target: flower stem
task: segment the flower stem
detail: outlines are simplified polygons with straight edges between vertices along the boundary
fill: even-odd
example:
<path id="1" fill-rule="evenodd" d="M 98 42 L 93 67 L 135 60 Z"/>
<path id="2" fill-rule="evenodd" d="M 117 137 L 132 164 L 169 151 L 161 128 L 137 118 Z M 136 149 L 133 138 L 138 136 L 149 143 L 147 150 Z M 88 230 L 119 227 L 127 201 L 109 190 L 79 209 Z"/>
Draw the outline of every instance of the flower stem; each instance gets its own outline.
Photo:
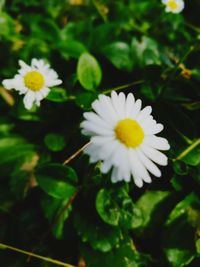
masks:
<path id="1" fill-rule="evenodd" d="M 173 159 L 173 161 L 175 161 L 180 160 L 188 154 L 196 147 L 199 145 L 200 145 L 200 138 L 199 138 L 195 141 L 182 152 L 181 152 L 177 158 Z"/>
<path id="2" fill-rule="evenodd" d="M 129 87 L 133 85 L 137 85 L 142 83 L 145 81 L 143 80 L 137 80 L 139 81 L 135 81 L 131 83 L 123 85 L 117 87 L 111 88 L 102 92 L 104 94 L 108 94 L 114 90 L 117 91 L 128 88 Z"/>
<path id="3" fill-rule="evenodd" d="M 84 145 L 73 154 L 63 162 L 63 165 L 67 165 L 68 163 L 79 155 L 90 143 L 90 141 Z"/>
<path id="4" fill-rule="evenodd" d="M 0 249 L 5 249 L 17 252 L 23 254 L 28 255 L 32 257 L 34 257 L 41 260 L 52 263 L 56 265 L 67 267 L 76 267 L 74 266 L 60 261 L 47 257 L 46 257 L 36 254 L 20 249 L 19 249 L 15 247 L 0 243 Z"/>
<path id="5" fill-rule="evenodd" d="M 185 22 L 185 25 L 191 29 L 198 33 L 200 33 L 200 28 L 188 22 Z"/>

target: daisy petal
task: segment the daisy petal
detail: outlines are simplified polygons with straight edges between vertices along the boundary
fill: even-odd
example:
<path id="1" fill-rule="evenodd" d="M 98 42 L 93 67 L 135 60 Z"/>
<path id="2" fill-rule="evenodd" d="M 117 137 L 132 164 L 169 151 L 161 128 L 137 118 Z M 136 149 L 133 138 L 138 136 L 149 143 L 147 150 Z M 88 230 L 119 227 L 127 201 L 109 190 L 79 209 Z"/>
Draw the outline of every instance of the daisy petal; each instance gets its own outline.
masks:
<path id="1" fill-rule="evenodd" d="M 132 109 L 131 114 L 131 118 L 135 119 L 140 111 L 141 110 L 142 102 L 139 98 L 135 103 L 135 104 Z"/>
<path id="2" fill-rule="evenodd" d="M 30 91 L 28 92 L 27 92 L 23 100 L 24 104 L 26 109 L 31 109 L 33 104 L 35 100 L 35 93 Z"/>
<path id="3" fill-rule="evenodd" d="M 139 113 L 136 119 L 137 119 L 138 122 L 140 122 L 144 120 L 146 118 L 150 116 L 148 115 L 150 115 L 152 111 L 152 107 L 150 106 L 145 107 L 142 111 L 139 112 Z"/>
<path id="4" fill-rule="evenodd" d="M 156 149 L 145 146 L 142 145 L 140 148 L 149 159 L 154 161 L 156 163 L 160 165 L 165 166 L 168 164 L 168 160 L 166 156 L 164 154 L 157 150 Z"/>
<path id="5" fill-rule="evenodd" d="M 169 150 L 170 148 L 170 146 L 167 140 L 167 139 L 161 137 L 153 136 L 146 136 L 144 140 L 144 144 L 146 144 L 146 145 L 159 150 Z"/>
<path id="6" fill-rule="evenodd" d="M 127 117 L 130 117 L 133 106 L 135 104 L 135 100 L 133 94 L 131 93 L 129 93 L 126 100 L 125 112 Z"/>
<path id="7" fill-rule="evenodd" d="M 156 134 L 160 132 L 164 129 L 164 126 L 161 124 L 157 124 L 151 127 L 147 127 L 149 128 L 145 127 L 143 129 L 145 130 L 145 134 L 148 135 L 152 135 Z"/>
<path id="8" fill-rule="evenodd" d="M 138 148 L 137 153 L 141 161 L 149 172 L 153 174 L 154 176 L 159 177 L 161 176 L 161 172 L 158 168 L 149 158 L 145 156 L 143 152 L 141 152 Z"/>

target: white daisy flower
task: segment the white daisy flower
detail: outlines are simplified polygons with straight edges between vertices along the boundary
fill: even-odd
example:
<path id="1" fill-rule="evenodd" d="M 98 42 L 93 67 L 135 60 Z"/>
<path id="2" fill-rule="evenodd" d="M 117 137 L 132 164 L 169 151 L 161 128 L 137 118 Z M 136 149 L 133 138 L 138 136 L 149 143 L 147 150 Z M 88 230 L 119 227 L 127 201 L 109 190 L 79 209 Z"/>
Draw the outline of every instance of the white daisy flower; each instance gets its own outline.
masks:
<path id="1" fill-rule="evenodd" d="M 183 10 L 185 5 L 183 0 L 162 0 L 162 2 L 166 7 L 166 12 L 179 13 Z"/>
<path id="2" fill-rule="evenodd" d="M 155 135 L 163 130 L 163 125 L 155 121 L 151 115 L 152 109 L 149 105 L 141 110 L 142 102 L 140 99 L 136 100 L 131 92 L 126 98 L 123 92 L 117 94 L 114 90 L 109 97 L 101 94 L 98 99 L 93 102 L 92 107 L 94 111 L 84 113 L 85 120 L 81 123 L 82 133 L 85 135 L 91 136 L 91 142 L 87 147 L 84 152 L 90 156 L 90 162 L 93 163 L 98 161 L 102 161 L 101 169 L 102 173 L 106 173 L 112 168 L 111 178 L 112 182 L 124 181 L 129 182 L 132 176 L 136 185 L 139 187 L 143 187 L 143 181 L 149 183 L 151 182 L 150 173 L 157 177 L 161 177 L 161 172 L 154 162 L 162 166 L 167 165 L 168 160 L 166 156 L 158 150 L 168 150 L 170 147 L 168 141 L 164 138 Z"/>
<path id="3" fill-rule="evenodd" d="M 19 59 L 19 64 L 21 68 L 18 70 L 18 74 L 15 75 L 13 79 L 5 79 L 2 83 L 5 88 L 9 90 L 14 89 L 20 93 L 18 94 L 26 94 L 23 100 L 26 109 L 31 109 L 34 103 L 40 106 L 40 101 L 48 95 L 50 91 L 49 87 L 56 86 L 62 83 L 57 74 L 54 70 L 50 68 L 50 65 L 46 63 L 42 60 L 32 59 L 31 66 L 27 65 L 26 63 Z"/>

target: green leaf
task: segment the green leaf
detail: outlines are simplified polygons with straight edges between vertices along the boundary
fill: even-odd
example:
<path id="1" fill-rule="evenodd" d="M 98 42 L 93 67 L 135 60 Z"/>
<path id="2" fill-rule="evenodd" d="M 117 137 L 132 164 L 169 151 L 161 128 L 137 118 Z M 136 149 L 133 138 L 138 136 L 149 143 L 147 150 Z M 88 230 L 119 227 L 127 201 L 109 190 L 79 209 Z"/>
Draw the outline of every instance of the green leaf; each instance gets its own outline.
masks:
<path id="1" fill-rule="evenodd" d="M 166 227 L 164 229 L 164 249 L 167 259 L 171 266 L 175 267 L 184 266 L 188 264 L 193 260 L 196 255 L 195 248 L 195 236 L 196 228 L 198 228 L 200 221 L 200 211 L 199 213 L 200 205 L 200 200 L 197 194 L 191 193 L 176 205 L 170 214 L 166 223 Z"/>
<path id="2" fill-rule="evenodd" d="M 145 36 L 142 36 L 141 41 L 139 41 L 134 37 L 132 40 L 131 46 L 132 52 L 137 58 L 138 60 L 138 62 L 142 67 L 150 65 L 160 65 L 161 63 L 160 54 L 157 42 L 153 39 L 149 37 Z"/>
<path id="3" fill-rule="evenodd" d="M 91 105 L 93 101 L 97 98 L 98 94 L 94 92 L 93 93 L 89 92 L 84 92 L 86 93 L 81 93 L 77 95 L 76 94 L 76 98 L 75 100 L 76 104 L 82 108 L 82 109 L 86 109 L 87 110 L 91 109 Z"/>
<path id="4" fill-rule="evenodd" d="M 110 252 L 108 253 L 103 253 L 94 251 L 88 248 L 89 247 L 82 248 L 82 252 L 86 260 L 87 267 L 103 267 L 101 266 L 108 267 L 112 266 L 119 267 L 147 267 L 152 266 L 151 263 L 151 258 L 146 255 L 138 253 L 135 248 L 133 243 L 132 242 L 129 238 L 124 238 L 119 245 Z"/>
<path id="5" fill-rule="evenodd" d="M 69 39 L 68 39 L 64 41 L 59 45 L 59 48 L 60 52 L 63 57 L 63 58 L 68 59 L 71 57 L 74 58 L 78 58 L 85 52 L 87 52 L 87 50 L 85 46 L 82 43 L 75 40 Z"/>
<path id="6" fill-rule="evenodd" d="M 200 164 L 200 145 L 198 145 L 198 146 L 191 150 L 187 155 L 182 158 L 182 161 L 189 165 L 194 166 L 196 166 Z"/>
<path id="7" fill-rule="evenodd" d="M 177 219 L 181 216 L 183 216 L 186 212 L 187 214 L 187 210 L 190 205 L 195 203 L 200 204 L 200 200 L 198 196 L 196 194 L 192 193 L 188 195 L 187 194 L 186 198 L 185 198 L 177 204 L 171 212 L 166 222 L 166 225 L 170 225 L 171 224 Z"/>
<path id="8" fill-rule="evenodd" d="M 50 101 L 55 102 L 61 103 L 62 102 L 66 102 L 68 99 L 67 93 L 65 89 L 57 87 L 53 87 L 50 91 L 50 92 L 46 98 L 46 99 Z"/>
<path id="9" fill-rule="evenodd" d="M 120 229 L 118 228 L 109 226 L 102 223 L 101 221 L 92 219 L 93 218 L 88 218 L 79 214 L 76 214 L 74 221 L 75 228 L 76 228 L 79 235 L 81 236 L 82 242 L 89 242 L 93 249 L 98 250 L 103 252 L 107 252 L 109 251 L 119 244 L 120 241 L 123 237 Z"/>
<path id="10" fill-rule="evenodd" d="M 47 194 L 55 198 L 60 199 L 68 199 L 75 193 L 77 189 L 73 182 L 77 182 L 77 178 L 76 174 L 71 168 L 57 164 L 47 164 L 37 169 L 36 174 L 36 178 L 39 185 Z"/>
<path id="11" fill-rule="evenodd" d="M 111 225 L 117 226 L 119 223 L 120 215 L 120 211 L 119 211 L 117 206 L 112 199 L 109 191 L 105 189 L 101 189 L 98 193 L 96 199 L 96 208 L 99 214 L 103 220 L 107 223 Z"/>
<path id="12" fill-rule="evenodd" d="M 5 120 L 7 119 L 1 118 L 0 121 L 0 134 L 2 135 L 6 135 L 6 134 L 8 135 L 12 129 L 13 129 L 15 125 L 12 123 L 8 121 Z"/>
<path id="13" fill-rule="evenodd" d="M 18 168 L 15 170 L 14 170 L 11 176 L 10 183 L 10 188 L 13 193 L 18 199 L 22 198 L 26 196 L 27 187 L 31 177 L 29 172 L 23 170 L 19 170 Z"/>
<path id="14" fill-rule="evenodd" d="M 187 250 L 182 250 L 175 248 L 171 248 L 173 249 L 168 249 L 166 253 L 168 260 L 171 265 L 171 266 L 176 267 L 180 267 L 187 266 L 194 258 L 196 256 L 189 251 Z"/>
<path id="15" fill-rule="evenodd" d="M 131 71 L 135 62 L 134 62 L 135 60 L 132 55 L 131 52 L 130 46 L 126 43 L 124 42 L 116 42 L 108 45 L 103 48 L 103 53 L 108 59 L 116 68 L 124 70 Z"/>
<path id="16" fill-rule="evenodd" d="M 103 189 L 101 189 L 98 193 L 96 199 L 96 208 L 102 220 L 111 225 L 116 226 L 122 226 L 125 228 L 135 228 L 142 224 L 142 218 L 140 210 L 135 206 L 132 200 L 129 196 L 128 193 L 124 187 L 113 190 Z"/>
<path id="17" fill-rule="evenodd" d="M 200 237 L 198 240 L 197 238 L 196 245 L 197 253 L 200 254 Z"/>
<path id="18" fill-rule="evenodd" d="M 80 57 L 78 61 L 77 70 L 77 76 L 79 81 L 84 88 L 84 89 L 89 90 L 94 90 L 97 88 L 101 81 L 102 77 L 102 72 L 100 66 L 98 62 L 94 56 L 88 53 L 83 53 Z"/>
<path id="19" fill-rule="evenodd" d="M 194 229 L 187 221 L 184 217 L 181 217 L 176 223 L 172 224 L 167 228 L 165 229 L 164 236 L 165 234 L 164 241 L 164 250 L 167 260 L 172 267 L 181 267 L 185 266 L 191 262 L 194 258 L 196 255 L 195 251 L 194 236 L 195 234 Z"/>
<path id="20" fill-rule="evenodd" d="M 153 89 L 149 84 L 143 84 L 141 88 L 141 93 L 148 99 L 152 101 L 156 100 L 160 94 L 161 92 L 161 87 L 157 86 L 156 85 Z"/>
<path id="21" fill-rule="evenodd" d="M 66 144 L 65 140 L 63 136 L 59 134 L 58 134 L 51 133 L 46 135 L 44 140 L 46 145 L 48 149 L 55 152 L 63 150 Z"/>
<path id="22" fill-rule="evenodd" d="M 0 12 L 5 4 L 5 0 L 0 0 Z"/>
<path id="23" fill-rule="evenodd" d="M 163 205 L 171 193 L 167 191 L 148 191 L 140 197 L 136 204 L 137 206 L 141 211 L 143 215 L 143 222 L 141 226 L 140 224 L 140 229 L 143 229 L 149 226 L 156 218 L 155 212 L 156 210 L 159 214 L 161 209 L 162 211 L 162 203 Z"/>
<path id="24" fill-rule="evenodd" d="M 174 163 L 173 161 L 173 168 L 175 173 L 179 175 L 187 175 L 188 173 L 188 166 L 183 162 L 179 161 L 175 161 Z"/>
<path id="25" fill-rule="evenodd" d="M 10 16 L 6 13 L 5 12 L 1 12 L 1 6 L 0 9 L 0 36 L 3 36 L 10 40 L 14 40 L 15 36 L 16 36 L 15 27 L 14 21 L 11 16 Z"/>
<path id="26" fill-rule="evenodd" d="M 9 173 L 17 167 L 19 168 L 22 165 L 26 162 L 31 160 L 35 154 L 35 147 L 24 139 L 20 137 L 16 136 L 9 136 L 0 139 L 0 157 L 1 159 L 0 164 L 1 174 Z"/>
<path id="27" fill-rule="evenodd" d="M 41 203 L 45 216 L 49 221 L 51 225 L 51 228 L 55 237 L 58 239 L 62 239 L 63 237 L 63 232 L 66 219 L 68 218 L 70 213 L 72 209 L 71 206 L 66 209 L 67 208 L 65 208 L 68 202 L 68 199 L 58 199 L 50 197 L 46 195 L 47 196 L 44 196 Z"/>

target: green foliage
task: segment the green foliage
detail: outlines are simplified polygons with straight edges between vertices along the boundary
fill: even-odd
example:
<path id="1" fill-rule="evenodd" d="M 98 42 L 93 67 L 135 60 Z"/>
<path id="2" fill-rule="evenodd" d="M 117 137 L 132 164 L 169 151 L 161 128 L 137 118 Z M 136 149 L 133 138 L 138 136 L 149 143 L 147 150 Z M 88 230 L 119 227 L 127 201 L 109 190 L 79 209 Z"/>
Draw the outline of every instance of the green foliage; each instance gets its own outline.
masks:
<path id="1" fill-rule="evenodd" d="M 88 90 L 95 90 L 100 83 L 101 81 L 102 76 L 101 69 L 97 61 L 94 56 L 93 56 L 88 53 L 82 53 L 78 61 L 77 70 L 77 75 L 78 79 L 83 87 L 84 88 Z"/>
<path id="2" fill-rule="evenodd" d="M 115 226 L 121 226 L 128 229 L 131 228 L 135 228 L 141 225 L 142 223 L 142 218 L 140 210 L 135 206 L 132 200 L 129 196 L 126 188 L 121 187 L 121 188 L 113 190 L 102 189 L 98 192 L 96 200 L 96 208 L 99 214 L 104 221 L 109 224 Z"/>
<path id="3" fill-rule="evenodd" d="M 83 249 L 83 255 L 85 256 L 86 260 L 87 266 L 91 267 L 94 266 L 98 267 L 103 266 L 108 267 L 112 265 L 118 267 L 122 266 L 127 267 L 140 267 L 151 266 L 151 262 L 149 258 L 145 255 L 138 254 L 133 244 L 130 240 L 126 238 L 120 245 L 120 249 L 118 248 L 114 249 L 111 253 L 104 254 L 90 251 Z"/>
<path id="4" fill-rule="evenodd" d="M 5 90 L 1 84 L 0 89 L 0 238 L 1 242 L 69 263 L 75 266 L 100 267 L 181 267 L 185 266 L 192 267 L 200 266 L 200 143 L 199 135 L 200 85 L 200 45 L 199 0 L 185 1 L 185 9 L 179 14 L 166 13 L 161 0 L 129 0 L 125 1 L 91 0 L 29 0 L 0 0 L 0 74 L 1 80 L 13 77 L 17 72 L 19 58 L 30 64 L 31 58 L 44 59 L 55 69 L 63 83 L 58 87 L 52 87 L 50 93 L 41 103 L 40 107 L 35 106 L 29 111 L 24 108 L 22 96 L 13 90 Z M 136 98 L 142 98 L 143 106 L 152 105 L 154 118 L 165 126 L 162 135 L 169 140 L 171 148 L 168 154 L 170 164 L 162 170 L 162 178 L 152 177 L 153 182 L 138 190 L 131 181 L 128 185 L 123 182 L 115 184 L 111 183 L 109 174 L 105 175 L 99 173 L 99 164 L 89 164 L 87 157 L 80 155 L 66 166 L 62 163 L 87 142 L 81 134 L 79 125 L 83 119 L 83 111 L 91 109 L 91 103 L 102 93 L 109 95 L 112 90 L 122 91 L 126 94 L 133 92 Z M 53 263 L 31 259 L 27 264 L 27 257 L 12 252 L 8 253 L 5 246 L 0 245 L 0 265 L 7 267 L 24 267 L 29 266 L 54 267 Z"/>
<path id="5" fill-rule="evenodd" d="M 77 177 L 75 171 L 69 167 L 64 166 L 57 164 L 49 164 L 42 166 L 36 170 L 36 178 L 39 185 L 47 194 L 55 198 L 60 199 L 68 199 L 76 192 L 76 188 L 74 185 L 77 181 Z"/>
<path id="6" fill-rule="evenodd" d="M 62 150 L 65 146 L 65 140 L 63 136 L 58 134 L 51 133 L 46 135 L 44 140 L 46 145 L 47 146 L 49 150 L 56 151 L 54 152 Z"/>
<path id="7" fill-rule="evenodd" d="M 47 97 L 48 100 L 55 102 L 64 102 L 68 100 L 68 97 L 65 89 L 56 87 L 55 87 L 53 88 L 52 88 L 48 96 Z"/>

